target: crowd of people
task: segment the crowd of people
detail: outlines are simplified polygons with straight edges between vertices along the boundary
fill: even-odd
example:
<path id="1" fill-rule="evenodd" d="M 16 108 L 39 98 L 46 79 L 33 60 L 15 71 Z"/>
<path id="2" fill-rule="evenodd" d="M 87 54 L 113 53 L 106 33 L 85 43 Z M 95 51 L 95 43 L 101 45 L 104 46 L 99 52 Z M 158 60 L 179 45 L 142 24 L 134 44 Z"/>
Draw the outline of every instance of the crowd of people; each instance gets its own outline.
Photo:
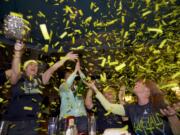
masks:
<path id="1" fill-rule="evenodd" d="M 49 84 L 49 81 L 55 71 L 62 67 L 66 61 L 74 61 L 76 64 L 74 71 L 69 70 L 65 70 L 64 81 L 59 87 L 60 105 L 58 118 L 59 132 L 63 132 L 67 127 L 67 123 L 66 121 L 69 116 L 74 117 L 75 123 L 77 127 L 78 134 L 88 135 L 88 119 L 90 115 L 94 115 L 96 120 L 96 126 L 97 134 L 102 134 L 107 128 L 121 128 L 128 126 L 129 133 L 139 135 L 176 135 L 180 134 L 180 130 L 178 127 L 180 124 L 177 114 L 180 107 L 179 103 L 174 104 L 174 106 L 168 106 L 166 103 L 162 92 L 154 81 L 142 78 L 136 81 L 133 91 L 137 98 L 136 102 L 132 104 L 129 104 L 124 101 L 125 89 L 126 89 L 125 85 L 121 85 L 119 92 L 110 86 L 103 90 L 98 90 L 95 81 L 87 81 L 86 77 L 81 69 L 80 62 L 77 55 L 72 52 L 67 53 L 62 59 L 51 66 L 44 72 L 38 71 L 38 60 L 29 60 L 24 63 L 21 69 L 21 59 L 23 55 L 25 45 L 21 42 L 17 41 L 14 47 L 14 52 L 11 69 L 3 70 L 0 71 L 0 85 L 3 85 L 8 79 L 11 84 L 12 96 L 9 102 L 7 109 L 3 115 L 1 121 L 6 121 L 7 125 L 3 130 L 2 134 L 13 135 L 38 135 L 38 129 L 41 125 L 37 122 L 41 115 L 42 96 L 45 85 Z M 80 79 L 88 89 L 86 95 L 78 94 L 77 91 L 77 83 L 76 76 L 80 76 Z"/>

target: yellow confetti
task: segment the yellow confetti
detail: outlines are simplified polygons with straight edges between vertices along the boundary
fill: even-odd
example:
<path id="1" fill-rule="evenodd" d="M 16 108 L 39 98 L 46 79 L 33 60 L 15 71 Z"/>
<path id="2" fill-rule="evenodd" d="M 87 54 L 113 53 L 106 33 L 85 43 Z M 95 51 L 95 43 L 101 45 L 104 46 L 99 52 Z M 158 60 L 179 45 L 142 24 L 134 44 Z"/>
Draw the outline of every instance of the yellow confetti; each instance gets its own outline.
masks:
<path id="1" fill-rule="evenodd" d="M 11 17 L 12 16 L 16 16 L 22 18 L 23 18 L 23 15 L 19 13 L 14 12 L 10 12 Z"/>
<path id="2" fill-rule="evenodd" d="M 37 15 L 40 17 L 46 18 L 45 17 L 47 16 L 41 11 L 39 11 Z"/>
<path id="3" fill-rule="evenodd" d="M 47 44 L 41 49 L 46 53 L 47 53 L 49 49 L 49 46 Z"/>
<path id="4" fill-rule="evenodd" d="M 92 20 L 92 17 L 90 16 L 85 19 L 85 24 L 89 24 Z"/>
<path id="5" fill-rule="evenodd" d="M 124 25 L 125 21 L 125 16 L 122 16 L 121 19 L 121 21 Z"/>
<path id="6" fill-rule="evenodd" d="M 83 16 L 83 12 L 84 11 L 80 10 L 79 11 L 80 16 Z"/>
<path id="7" fill-rule="evenodd" d="M 72 40 L 72 44 L 75 44 L 75 37 L 73 35 Z"/>
<path id="8" fill-rule="evenodd" d="M 108 111 L 108 112 L 103 115 L 106 116 L 107 116 L 111 114 L 111 111 Z"/>
<path id="9" fill-rule="evenodd" d="M 24 106 L 24 110 L 32 111 L 33 109 L 33 108 L 28 106 Z"/>
<path id="10" fill-rule="evenodd" d="M 38 118 L 41 118 L 42 114 L 43 113 L 38 113 Z"/>
<path id="11" fill-rule="evenodd" d="M 53 86 L 54 90 L 57 90 L 55 91 L 59 92 L 59 89 L 58 88 L 54 86 L 54 88 Z"/>
<path id="12" fill-rule="evenodd" d="M 140 69 L 145 70 L 147 69 L 143 67 L 144 66 L 138 65 Z"/>
<path id="13" fill-rule="evenodd" d="M 62 33 L 59 37 L 62 39 L 68 34 L 66 31 Z"/>
<path id="14" fill-rule="evenodd" d="M 104 67 L 106 62 L 106 58 L 103 58 L 101 63 L 101 67 Z"/>
<path id="15" fill-rule="evenodd" d="M 125 68 L 126 65 L 127 64 L 124 63 L 120 64 L 120 65 L 115 67 L 115 70 L 118 71 L 123 70 L 121 69 Z"/>
<path id="16" fill-rule="evenodd" d="M 45 40 L 49 40 L 50 38 L 46 25 L 47 24 L 40 24 L 40 28 L 43 36 Z"/>
<path id="17" fill-rule="evenodd" d="M 162 34 L 163 33 L 162 29 L 154 28 L 148 28 L 148 31 L 151 32 L 156 32 Z"/>
<path id="18" fill-rule="evenodd" d="M 129 34 L 127 30 L 124 35 L 125 40 L 127 38 Z"/>
<path id="19" fill-rule="evenodd" d="M 54 65 L 54 62 L 52 61 L 47 64 L 50 66 Z"/>
<path id="20" fill-rule="evenodd" d="M 102 82 L 106 82 L 107 80 L 106 73 L 102 72 L 104 73 L 100 74 L 100 81 Z"/>
<path id="21" fill-rule="evenodd" d="M 109 67 L 110 66 L 118 65 L 119 64 L 118 60 L 116 60 L 114 61 L 109 63 Z"/>
<path id="22" fill-rule="evenodd" d="M 180 72 L 177 72 L 170 77 L 173 79 L 174 79 L 180 76 Z"/>
<path id="23" fill-rule="evenodd" d="M 178 85 L 178 83 L 171 83 L 169 84 L 168 84 L 160 86 L 160 89 L 165 89 L 175 87 L 179 86 Z"/>
<path id="24" fill-rule="evenodd" d="M 167 41 L 167 39 L 165 39 L 160 43 L 159 48 L 163 48 Z"/>
<path id="25" fill-rule="evenodd" d="M 0 43 L 0 47 L 5 48 L 5 45 L 4 45 Z"/>
<path id="26" fill-rule="evenodd" d="M 4 99 L 0 98 L 0 103 L 4 101 Z"/>
<path id="27" fill-rule="evenodd" d="M 65 5 L 65 9 L 64 9 L 66 13 L 70 13 L 73 14 L 73 12 L 71 8 L 72 7 L 66 6 Z"/>
<path id="28" fill-rule="evenodd" d="M 103 93 L 104 92 L 108 91 L 109 86 L 107 86 L 103 89 Z"/>
<path id="29" fill-rule="evenodd" d="M 82 45 L 76 48 L 72 48 L 69 50 L 82 50 L 86 47 Z"/>
<path id="30" fill-rule="evenodd" d="M 136 22 L 132 22 L 129 26 L 131 29 L 131 27 L 135 27 L 136 26 Z"/>
<path id="31" fill-rule="evenodd" d="M 99 44 L 100 46 L 102 43 L 99 39 L 95 38 L 94 41 L 95 39 L 95 43 Z"/>
<path id="32" fill-rule="evenodd" d="M 153 11 L 147 11 L 143 13 L 142 16 L 144 17 L 151 13 Z"/>
<path id="33" fill-rule="evenodd" d="M 63 47 L 62 46 L 58 49 L 58 53 L 63 52 Z"/>

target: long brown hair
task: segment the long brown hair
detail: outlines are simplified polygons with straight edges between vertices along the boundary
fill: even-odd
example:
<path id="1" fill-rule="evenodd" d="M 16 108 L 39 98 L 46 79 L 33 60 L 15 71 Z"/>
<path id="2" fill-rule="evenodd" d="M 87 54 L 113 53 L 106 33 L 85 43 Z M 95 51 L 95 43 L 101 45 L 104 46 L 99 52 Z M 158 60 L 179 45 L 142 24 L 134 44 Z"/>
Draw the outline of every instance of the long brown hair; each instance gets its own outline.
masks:
<path id="1" fill-rule="evenodd" d="M 165 108 L 166 106 L 165 99 L 164 101 L 164 96 L 163 92 L 162 92 L 154 81 L 146 79 L 144 79 L 143 82 L 146 86 L 147 87 L 150 89 L 150 103 L 152 104 L 152 108 L 154 112 L 159 112 L 160 107 L 161 108 Z"/>

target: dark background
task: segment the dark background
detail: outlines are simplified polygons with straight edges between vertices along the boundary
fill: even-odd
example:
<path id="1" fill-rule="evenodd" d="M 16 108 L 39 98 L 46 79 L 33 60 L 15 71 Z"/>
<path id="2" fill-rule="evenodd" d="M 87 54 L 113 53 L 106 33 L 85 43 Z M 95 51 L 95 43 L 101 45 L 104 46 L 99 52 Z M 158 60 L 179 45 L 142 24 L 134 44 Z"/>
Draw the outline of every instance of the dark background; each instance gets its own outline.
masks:
<path id="1" fill-rule="evenodd" d="M 178 1 L 151 1 L 148 3 L 144 0 L 75 0 L 29 0 L 28 1 L 22 0 L 0 0 L 0 19 L 1 29 L 0 40 L 6 47 L 1 49 L 1 66 L 10 67 L 12 55 L 12 47 L 15 41 L 5 38 L 3 31 L 3 20 L 11 11 L 23 14 L 23 17 L 31 23 L 31 31 L 29 39 L 27 43 L 27 49 L 22 61 L 32 58 L 39 59 L 46 63 L 53 61 L 57 61 L 60 57 L 71 50 L 82 45 L 84 49 L 74 51 L 80 54 L 82 65 L 86 71 L 91 72 L 94 74 L 98 74 L 104 71 L 111 76 L 114 72 L 114 68 L 107 66 L 101 67 L 100 65 L 102 60 L 97 59 L 100 57 L 104 57 L 111 56 L 112 61 L 116 59 L 120 61 L 128 58 L 133 52 L 135 44 L 149 44 L 147 43 L 159 44 L 164 38 L 166 33 L 163 34 L 154 38 L 154 33 L 147 32 L 147 27 L 158 28 L 162 20 L 166 22 L 171 21 L 178 18 L 178 15 L 172 17 L 171 15 L 165 18 L 162 17 L 173 12 L 176 6 L 180 6 Z M 45 41 L 39 28 L 39 24 L 46 24 L 49 33 L 53 32 L 51 41 Z M 93 24 L 96 22 L 109 22 L 114 19 L 118 20 L 112 25 L 101 27 L 97 27 Z M 70 19 L 70 12 L 66 13 L 65 10 L 66 6 L 70 7 L 73 13 L 77 13 L 76 19 Z M 49 51 L 45 54 L 41 49 L 47 43 L 49 47 Z M 61 40 L 59 37 L 65 31 L 72 35 L 67 36 Z M 167 27 L 177 27 L 177 22 L 166 26 Z M 141 15 L 147 11 L 151 11 L 151 13 L 144 17 Z M 86 19 L 91 16 L 92 20 L 88 23 L 84 23 Z M 154 9 L 157 4 L 161 5 L 158 11 Z M 90 6 L 93 2 L 96 6 L 91 9 Z M 83 12 L 82 17 L 78 12 L 79 9 Z M 134 27 L 129 25 L 134 22 L 137 24 Z M 97 12 L 93 12 L 96 7 L 100 8 Z M 40 16 L 40 11 L 46 16 L 44 17 Z M 72 43 L 72 37 L 75 37 L 75 43 Z M 124 37 L 126 30 L 128 34 L 127 38 Z M 122 22 L 122 15 L 125 19 L 125 23 Z M 76 33 L 77 28 L 82 33 Z M 69 27 L 65 26 L 69 20 Z M 178 32 L 178 29 L 174 29 L 174 33 Z M 137 36 L 140 31 L 143 35 Z M 62 53 L 57 51 L 62 48 Z M 102 42 L 98 44 L 96 39 Z"/>

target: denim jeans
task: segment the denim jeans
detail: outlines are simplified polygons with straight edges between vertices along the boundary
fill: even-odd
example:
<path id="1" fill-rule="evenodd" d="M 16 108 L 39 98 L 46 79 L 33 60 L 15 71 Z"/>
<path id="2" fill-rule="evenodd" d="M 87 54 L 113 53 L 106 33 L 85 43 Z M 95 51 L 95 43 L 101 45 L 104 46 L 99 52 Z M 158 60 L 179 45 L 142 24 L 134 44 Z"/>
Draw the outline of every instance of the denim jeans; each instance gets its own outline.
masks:
<path id="1" fill-rule="evenodd" d="M 37 120 L 27 120 L 23 121 L 5 121 L 6 123 L 6 129 L 2 132 L 5 132 L 2 134 L 4 135 L 8 134 L 6 135 L 38 135 L 38 131 L 35 129 L 39 128 L 39 124 L 35 121 Z M 7 134 L 3 134 L 5 133 Z"/>
<path id="2" fill-rule="evenodd" d="M 79 117 L 75 117 L 75 123 L 77 127 L 78 133 L 82 133 L 87 134 L 88 132 L 88 120 L 87 116 L 83 116 Z M 63 119 L 59 121 L 59 132 L 65 131 L 67 128 L 67 123 L 66 119 Z"/>

